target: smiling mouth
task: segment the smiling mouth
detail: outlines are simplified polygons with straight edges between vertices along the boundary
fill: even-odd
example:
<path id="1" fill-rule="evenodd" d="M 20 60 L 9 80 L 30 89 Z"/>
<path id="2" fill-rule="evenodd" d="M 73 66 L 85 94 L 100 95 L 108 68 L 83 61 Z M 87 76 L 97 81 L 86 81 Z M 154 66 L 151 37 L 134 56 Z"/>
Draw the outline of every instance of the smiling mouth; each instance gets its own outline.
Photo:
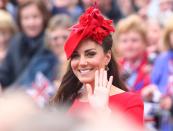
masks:
<path id="1" fill-rule="evenodd" d="M 93 69 L 83 69 L 79 70 L 79 71 L 81 75 L 85 75 L 91 72 Z"/>

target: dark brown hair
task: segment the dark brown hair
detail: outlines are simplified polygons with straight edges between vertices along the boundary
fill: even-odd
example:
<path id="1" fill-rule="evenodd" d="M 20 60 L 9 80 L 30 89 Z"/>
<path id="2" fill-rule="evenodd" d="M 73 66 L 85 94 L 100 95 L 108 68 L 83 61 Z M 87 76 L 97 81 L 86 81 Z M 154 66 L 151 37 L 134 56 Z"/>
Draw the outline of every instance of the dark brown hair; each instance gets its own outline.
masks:
<path id="1" fill-rule="evenodd" d="M 81 89 L 82 85 L 82 84 L 74 74 L 71 68 L 70 63 L 66 73 L 65 74 L 63 78 L 57 93 L 54 98 L 52 102 L 55 104 L 71 104 L 79 95 L 79 90 Z M 113 56 L 112 54 L 111 59 L 108 65 L 109 70 L 108 71 L 108 79 L 111 76 L 113 76 L 113 85 L 125 91 L 127 91 L 127 89 L 124 84 L 121 80 L 119 76 L 118 66 Z M 103 41 L 102 45 L 104 52 L 105 53 L 106 53 L 111 50 L 113 41 L 111 35 L 108 35 Z"/>
<path id="2" fill-rule="evenodd" d="M 49 20 L 50 16 L 50 14 L 44 2 L 42 1 L 44 0 L 30 0 L 25 2 L 20 5 L 19 6 L 17 16 L 17 23 L 20 29 L 21 30 L 22 30 L 21 21 L 21 13 L 24 8 L 29 6 L 32 5 L 36 5 L 39 10 L 41 13 L 43 17 L 43 28 L 45 29 Z"/>

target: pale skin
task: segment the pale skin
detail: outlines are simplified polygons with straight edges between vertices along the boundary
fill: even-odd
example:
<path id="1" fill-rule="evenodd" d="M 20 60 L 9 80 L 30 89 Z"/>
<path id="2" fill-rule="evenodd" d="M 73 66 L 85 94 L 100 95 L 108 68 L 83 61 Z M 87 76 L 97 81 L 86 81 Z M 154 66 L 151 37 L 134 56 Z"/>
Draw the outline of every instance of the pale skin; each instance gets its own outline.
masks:
<path id="1" fill-rule="evenodd" d="M 44 23 L 43 15 L 36 5 L 32 4 L 22 9 L 21 14 L 21 25 L 24 32 L 27 36 L 33 38 L 37 36 L 41 33 L 43 29 Z"/>
<path id="2" fill-rule="evenodd" d="M 113 85 L 112 86 L 113 76 L 110 76 L 108 81 L 107 79 L 107 71 L 102 68 L 101 69 L 96 71 L 95 74 L 95 83 L 93 88 L 90 84 L 84 84 L 85 89 L 86 87 L 87 93 L 86 95 L 81 97 L 80 100 L 81 101 L 85 102 L 89 102 L 89 103 L 93 109 L 99 111 L 103 112 L 110 113 L 109 102 L 109 96 L 115 95 L 121 93 L 125 92 L 124 91 L 118 88 Z"/>
<path id="3" fill-rule="evenodd" d="M 111 86 L 112 86 L 113 76 L 110 77 L 108 82 L 107 77 L 107 71 L 106 71 L 103 69 L 102 68 L 99 72 L 98 69 L 95 73 L 95 87 L 93 92 L 92 93 L 92 88 L 90 84 L 87 84 L 85 85 L 87 89 L 88 96 L 88 100 L 91 106 L 97 109 L 98 107 L 98 109 L 102 109 L 102 110 L 110 108 L 108 106 L 108 104 L 109 98 Z"/>
<path id="4" fill-rule="evenodd" d="M 91 40 L 87 40 L 81 43 L 80 44 L 78 48 L 77 48 L 72 56 L 71 62 L 71 66 L 74 73 L 80 81 L 81 82 L 82 82 L 84 86 L 85 92 L 81 97 L 79 100 L 85 102 L 89 102 L 89 103 L 94 109 L 99 110 L 109 110 L 108 101 L 109 103 L 109 96 L 121 93 L 125 92 L 124 91 L 112 85 L 113 77 L 114 76 L 110 76 L 108 81 L 107 78 L 107 71 L 105 70 L 105 66 L 110 62 L 111 56 L 111 52 L 109 51 L 106 53 L 103 52 L 103 48 L 95 42 Z"/>

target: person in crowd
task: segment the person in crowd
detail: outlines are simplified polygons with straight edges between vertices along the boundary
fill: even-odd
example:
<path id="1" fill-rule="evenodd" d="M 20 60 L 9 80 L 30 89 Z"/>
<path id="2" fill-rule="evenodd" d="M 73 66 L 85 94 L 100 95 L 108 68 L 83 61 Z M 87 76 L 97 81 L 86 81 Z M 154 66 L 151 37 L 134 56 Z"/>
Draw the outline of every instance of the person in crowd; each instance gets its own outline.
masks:
<path id="1" fill-rule="evenodd" d="M 117 3 L 116 1 L 112 0 L 106 0 L 108 1 L 103 0 L 99 0 L 98 2 L 98 6 L 102 13 L 104 15 L 110 19 L 112 19 L 114 23 L 117 23 L 123 16 L 122 12 L 121 12 L 120 8 Z"/>
<path id="2" fill-rule="evenodd" d="M 113 0 L 106 0 L 108 1 L 102 0 L 99 0 L 95 2 L 98 2 L 98 7 L 101 11 L 103 15 L 113 20 L 115 24 L 116 23 L 123 17 L 123 16 L 119 8 L 120 8 L 118 4 L 117 5 L 117 1 Z M 86 10 L 88 6 L 92 5 L 93 1 L 85 0 L 81 0 L 81 4 L 83 8 L 83 10 Z"/>
<path id="3" fill-rule="evenodd" d="M 77 22 L 76 21 L 83 11 L 81 6 L 79 4 L 79 0 L 69 0 L 71 1 L 67 0 L 62 1 L 56 0 L 52 3 L 54 3 L 52 9 L 52 11 L 51 11 L 53 15 L 60 14 L 66 14 L 70 16 L 73 22 Z"/>
<path id="4" fill-rule="evenodd" d="M 0 64 L 6 55 L 9 45 L 9 43 L 11 39 L 15 34 L 17 31 L 17 26 L 12 17 L 7 11 L 1 10 L 0 11 Z"/>
<path id="5" fill-rule="evenodd" d="M 172 37 L 173 27 L 173 23 L 172 25 L 173 18 L 170 18 L 166 24 L 163 30 L 162 47 L 163 48 L 162 51 L 156 59 L 154 63 L 151 75 L 151 84 L 146 87 L 142 92 L 142 95 L 145 100 L 148 101 L 159 103 L 160 110 L 158 112 L 154 112 L 155 114 L 153 115 L 159 116 L 159 128 L 164 131 L 167 131 L 171 126 L 170 120 L 172 116 L 170 115 L 169 116 L 165 114 L 165 110 L 170 111 L 168 114 L 170 113 L 171 114 L 172 112 L 171 110 L 173 91 L 172 89 L 173 85 L 173 73 L 172 69 L 173 65 L 172 66 L 173 54 L 172 50 L 173 48 L 173 41 Z"/>
<path id="6" fill-rule="evenodd" d="M 121 6 L 120 10 L 122 14 L 123 17 L 128 17 L 126 16 L 130 15 L 135 12 L 133 5 L 132 0 L 117 0 L 117 4 L 120 8 Z"/>
<path id="7" fill-rule="evenodd" d="M 72 21 L 68 15 L 64 14 L 59 14 L 54 16 L 53 16 L 48 23 L 48 25 L 45 31 L 45 36 L 44 40 L 45 48 L 39 52 L 37 56 L 33 59 L 27 70 L 23 75 L 25 78 L 21 78 L 24 79 L 29 77 L 28 81 L 29 81 L 33 80 L 32 76 L 29 74 L 34 71 L 32 70 L 34 69 L 36 73 L 34 75 L 35 78 L 32 82 L 31 89 L 30 87 L 27 91 L 41 107 L 45 106 L 49 103 L 49 99 L 53 96 L 58 88 L 63 75 L 65 72 L 67 63 L 66 59 L 65 54 L 63 51 L 64 44 L 69 34 L 69 30 L 66 29 L 72 25 Z"/>
<path id="8" fill-rule="evenodd" d="M 7 2 L 6 7 L 7 11 L 12 15 L 15 21 L 17 20 L 18 7 L 22 4 L 28 1 L 31 1 L 29 0 L 4 0 L 7 1 L 6 4 Z"/>
<path id="9" fill-rule="evenodd" d="M 173 96 L 169 96 L 171 95 L 163 97 L 162 96 L 162 100 L 161 98 L 159 105 L 160 105 L 160 113 L 159 111 L 158 116 L 160 116 L 160 124 L 159 126 L 160 130 L 165 131 L 171 131 L 173 128 L 173 121 L 172 123 L 173 115 Z"/>
<path id="10" fill-rule="evenodd" d="M 128 17 L 121 20 L 117 25 L 117 33 L 115 37 L 117 38 L 117 49 L 120 55 L 119 61 L 121 78 L 124 80 L 129 90 L 132 91 L 139 92 L 146 86 L 150 83 L 150 69 L 151 71 L 148 61 L 148 56 L 146 52 L 146 47 L 147 43 L 146 32 L 145 27 L 140 17 L 136 15 L 132 15 Z"/>
<path id="11" fill-rule="evenodd" d="M 68 15 L 63 14 L 59 14 L 54 16 L 49 20 L 48 26 L 46 30 L 46 34 L 45 37 L 46 45 L 53 53 L 57 58 L 58 60 L 58 72 L 56 80 L 56 84 L 58 84 L 61 80 L 61 79 L 65 72 L 66 68 L 65 64 L 66 65 L 67 65 L 66 58 L 65 54 L 63 50 L 64 46 L 64 44 L 69 34 L 69 32 L 68 28 L 72 25 L 72 21 Z"/>
<path id="12" fill-rule="evenodd" d="M 154 62 L 157 57 L 161 51 L 161 39 L 160 39 L 162 35 L 162 28 L 158 21 L 154 19 L 148 19 L 146 22 L 146 26 L 148 27 L 147 30 L 147 49 L 149 60 L 151 64 L 154 64 Z"/>
<path id="13" fill-rule="evenodd" d="M 80 5 L 82 6 L 83 10 L 85 10 L 90 7 L 93 3 L 92 1 L 88 0 L 80 0 Z"/>
<path id="14" fill-rule="evenodd" d="M 138 14 L 144 21 L 147 20 L 149 14 L 147 13 L 149 13 L 149 9 L 151 5 L 152 0 L 132 0 L 132 2 Z"/>
<path id="15" fill-rule="evenodd" d="M 104 18 L 99 9 L 95 5 L 87 9 L 85 13 L 79 18 L 79 23 L 71 27 L 72 30 L 66 42 L 64 47 L 67 58 L 69 61 L 69 65 L 58 90 L 52 101 L 52 103 L 58 106 L 65 105 L 69 106 L 68 113 L 73 115 L 78 115 L 82 117 L 83 113 L 87 110 L 93 110 L 94 112 L 101 113 L 109 115 L 114 112 L 115 108 L 119 108 L 124 114 L 127 114 L 139 124 L 142 125 L 143 121 L 143 103 L 139 94 L 130 92 L 126 92 L 127 88 L 121 80 L 119 76 L 118 70 L 118 66 L 111 52 L 113 41 L 111 33 L 115 31 L 112 25 L 112 21 Z"/>
<path id="16" fill-rule="evenodd" d="M 156 85 L 159 90 L 162 94 L 173 93 L 171 88 L 173 84 L 173 68 L 172 70 L 173 64 L 172 66 L 173 60 L 173 51 L 172 53 L 173 45 L 173 26 L 172 21 L 173 23 L 173 18 L 170 18 L 165 27 L 163 31 L 163 41 L 162 43 L 165 51 L 159 55 L 159 56 L 156 60 L 154 64 L 154 65 L 151 77 L 152 83 L 152 84 Z"/>
<path id="17" fill-rule="evenodd" d="M 45 60 L 47 56 L 48 58 L 48 62 L 38 62 L 37 57 L 41 55 L 38 53 L 43 51 L 41 50 L 44 50 L 44 31 L 46 27 L 48 19 L 49 19 L 49 14 L 42 0 L 30 0 L 25 3 L 20 5 L 19 7 L 18 18 L 18 24 L 20 28 L 20 32 L 15 35 L 10 44 L 9 50 L 4 60 L 0 66 L 0 83 L 2 87 L 3 88 L 14 85 L 15 84 L 23 85 L 27 85 L 31 84 L 34 79 L 37 72 L 40 71 L 50 79 L 53 79 L 53 76 L 49 73 L 54 73 L 49 71 L 51 70 L 55 64 L 54 59 L 51 55 L 50 57 L 46 55 L 48 53 L 45 53 Z M 37 67 L 33 64 L 37 62 Z"/>
<path id="18" fill-rule="evenodd" d="M 161 23 L 160 24 L 164 26 L 167 22 L 169 18 L 173 16 L 173 0 L 159 0 L 159 8 L 156 15 L 157 20 Z"/>

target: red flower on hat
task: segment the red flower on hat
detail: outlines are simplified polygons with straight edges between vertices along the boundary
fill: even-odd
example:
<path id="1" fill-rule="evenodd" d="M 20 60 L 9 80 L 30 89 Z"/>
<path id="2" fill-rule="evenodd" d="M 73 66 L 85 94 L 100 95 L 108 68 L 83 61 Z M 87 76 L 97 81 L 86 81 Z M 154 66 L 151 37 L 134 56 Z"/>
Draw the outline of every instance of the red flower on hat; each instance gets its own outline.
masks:
<path id="1" fill-rule="evenodd" d="M 82 40 L 86 38 L 91 38 L 96 41 L 100 44 L 102 44 L 103 39 L 107 36 L 112 32 L 114 32 L 114 29 L 112 25 L 112 20 L 107 20 L 102 16 L 100 11 L 98 8 L 94 7 L 91 7 L 86 10 L 86 11 L 79 19 L 79 23 L 71 27 L 71 29 L 72 31 L 70 36 L 65 45 L 65 49 L 67 57 L 68 58 L 70 57 L 72 53 L 80 42 Z"/>

